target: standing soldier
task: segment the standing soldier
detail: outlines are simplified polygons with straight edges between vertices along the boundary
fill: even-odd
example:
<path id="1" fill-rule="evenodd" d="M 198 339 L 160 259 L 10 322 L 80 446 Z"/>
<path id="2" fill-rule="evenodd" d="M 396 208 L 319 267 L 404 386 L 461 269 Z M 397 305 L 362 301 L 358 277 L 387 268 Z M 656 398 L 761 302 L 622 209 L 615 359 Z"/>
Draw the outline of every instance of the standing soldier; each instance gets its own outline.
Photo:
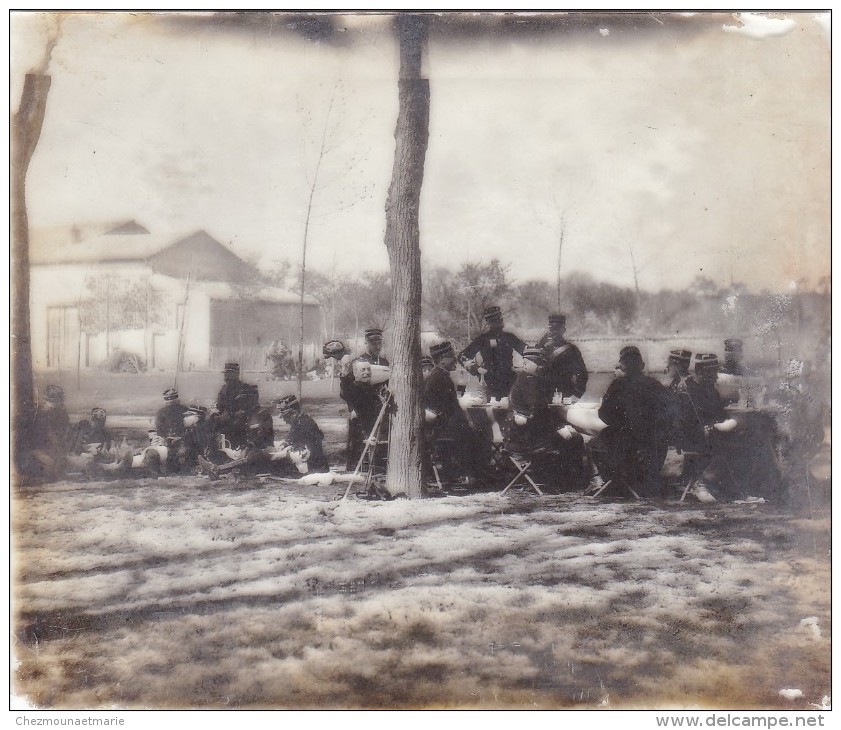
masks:
<path id="1" fill-rule="evenodd" d="M 378 379 L 382 379 L 382 372 L 389 367 L 389 361 L 381 355 L 382 343 L 382 330 L 377 327 L 365 330 L 366 351 L 350 362 L 340 378 L 340 396 L 347 403 L 348 411 L 347 470 L 354 470 L 364 448 L 364 442 L 371 435 L 378 416 L 384 406 L 383 397 L 385 383 L 374 384 L 374 367 L 378 368 Z M 388 423 L 382 422 L 381 427 L 383 433 L 388 433 Z"/>
<path id="2" fill-rule="evenodd" d="M 588 378 L 587 369 L 579 349 L 565 339 L 566 325 L 566 317 L 562 314 L 550 314 L 548 320 L 549 331 L 541 337 L 535 346 L 543 351 L 545 362 L 544 374 L 551 386 L 553 392 L 558 392 L 564 397 L 576 401 L 582 397 L 586 389 Z"/>
<path id="3" fill-rule="evenodd" d="M 500 307 L 496 306 L 485 307 L 483 314 L 488 330 L 475 338 L 458 356 L 458 360 L 472 375 L 484 376 L 484 384 L 487 395 L 492 398 L 507 398 L 516 377 L 513 367 L 513 354 L 515 350 L 521 355 L 527 345 L 512 333 L 504 330 L 504 320 Z"/>

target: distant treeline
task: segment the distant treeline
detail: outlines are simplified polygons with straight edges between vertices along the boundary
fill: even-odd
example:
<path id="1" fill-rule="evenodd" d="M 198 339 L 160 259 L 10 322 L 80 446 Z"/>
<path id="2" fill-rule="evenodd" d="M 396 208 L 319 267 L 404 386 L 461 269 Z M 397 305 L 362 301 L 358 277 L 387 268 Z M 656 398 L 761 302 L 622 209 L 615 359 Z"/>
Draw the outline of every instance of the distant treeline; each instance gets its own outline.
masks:
<path id="1" fill-rule="evenodd" d="M 770 367 L 794 357 L 809 360 L 818 367 L 828 365 L 830 326 L 829 278 L 822 280 L 818 291 L 792 287 L 787 293 L 751 292 L 738 282 L 725 288 L 700 275 L 684 290 L 640 291 L 603 282 L 586 273 L 570 272 L 561 278 L 560 287 L 543 279 L 516 283 L 511 280 L 507 267 L 495 259 L 488 263 L 464 264 L 456 271 L 438 267 L 424 272 L 422 329 L 453 341 L 457 347 L 463 346 L 483 329 L 482 312 L 485 306 L 496 303 L 505 310 L 506 326 L 530 342 L 546 327 L 547 314 L 558 311 L 566 314 L 569 339 L 665 340 L 698 337 L 710 338 L 741 337 L 750 341 L 754 356 Z M 311 269 L 307 271 L 306 293 L 321 302 L 325 336 L 356 341 L 368 326 L 382 326 L 388 333 L 390 309 L 390 276 L 386 273 L 368 271 L 355 276 L 337 276 Z M 284 263 L 268 276 L 270 283 L 296 290 L 290 265 Z"/>

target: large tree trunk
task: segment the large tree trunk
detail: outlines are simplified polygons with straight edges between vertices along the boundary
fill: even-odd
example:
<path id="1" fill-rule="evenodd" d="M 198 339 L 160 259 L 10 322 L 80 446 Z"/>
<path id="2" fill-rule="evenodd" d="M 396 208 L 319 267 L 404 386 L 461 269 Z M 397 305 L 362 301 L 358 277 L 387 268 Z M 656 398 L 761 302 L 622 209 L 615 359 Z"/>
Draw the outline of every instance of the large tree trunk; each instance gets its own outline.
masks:
<path id="1" fill-rule="evenodd" d="M 27 170 L 41 132 L 51 80 L 49 76 L 40 74 L 26 74 L 19 110 L 12 118 L 12 164 L 11 175 L 13 298 L 12 350 L 13 424 L 13 454 L 15 466 L 19 468 L 21 457 L 28 440 L 35 408 L 30 323 L 30 286 L 29 233 L 25 185 Z"/>
<path id="2" fill-rule="evenodd" d="M 422 469 L 423 417 L 420 399 L 422 380 L 420 365 L 421 269 L 418 217 L 425 156 L 428 140 L 429 96 L 428 80 L 421 78 L 421 60 L 427 34 L 427 19 L 419 15 L 398 15 L 396 24 L 400 53 L 399 110 L 395 133 L 396 145 L 392 179 L 387 200 L 385 242 L 388 250 L 392 282 L 391 308 L 392 320 L 392 366 L 390 380 L 396 411 L 391 424 L 387 487 L 392 494 L 405 493 L 411 498 L 421 498 L 423 489 Z"/>

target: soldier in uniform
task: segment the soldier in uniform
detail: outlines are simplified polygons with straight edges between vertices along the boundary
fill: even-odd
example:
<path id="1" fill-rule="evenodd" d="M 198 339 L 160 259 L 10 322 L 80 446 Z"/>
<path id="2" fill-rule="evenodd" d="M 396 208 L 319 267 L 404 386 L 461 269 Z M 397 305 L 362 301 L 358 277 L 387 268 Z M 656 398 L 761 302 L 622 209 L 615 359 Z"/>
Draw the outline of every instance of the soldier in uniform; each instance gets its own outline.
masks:
<path id="1" fill-rule="evenodd" d="M 551 490 L 562 488 L 583 488 L 585 480 L 585 460 L 584 441 L 580 434 L 571 427 L 559 428 L 562 424 L 559 413 L 551 408 L 553 385 L 546 373 L 547 364 L 543 348 L 526 347 L 523 353 L 524 362 L 509 395 L 510 409 L 505 425 L 505 446 L 512 453 L 529 456 L 535 476 Z"/>
<path id="2" fill-rule="evenodd" d="M 727 445 L 722 434 L 730 432 L 736 427 L 736 420 L 728 418 L 725 408 L 725 401 L 716 388 L 719 370 L 719 361 L 715 354 L 699 353 L 695 355 L 694 374 L 686 380 L 686 391 L 690 410 L 683 420 L 682 436 L 685 450 L 692 452 L 684 456 L 683 478 L 688 479 L 695 476 L 698 480 L 690 493 L 702 502 L 712 502 L 716 499 L 710 492 L 707 484 L 699 479 L 712 466 L 726 466 L 724 450 Z M 726 491 L 727 487 L 719 483 L 718 488 Z M 731 491 L 737 485 L 730 484 Z"/>
<path id="3" fill-rule="evenodd" d="M 107 411 L 100 407 L 93 407 L 89 419 L 83 419 L 73 427 L 70 450 L 73 454 L 80 454 L 89 452 L 90 445 L 96 444 L 96 455 L 100 455 L 111 451 L 113 444 L 111 433 L 106 428 Z"/>
<path id="4" fill-rule="evenodd" d="M 673 418 L 671 401 L 665 388 L 659 381 L 644 374 L 645 365 L 639 350 L 634 345 L 621 348 L 619 359 L 619 367 L 624 375 L 611 381 L 598 412 L 599 417 L 607 426 L 599 436 L 599 448 L 593 452 L 600 458 L 598 465 L 601 476 L 621 483 L 633 489 L 643 496 L 662 497 L 661 471 L 667 454 L 668 436 Z"/>
<path id="5" fill-rule="evenodd" d="M 378 328 L 369 328 L 365 332 L 366 351 L 350 362 L 340 378 L 340 396 L 348 405 L 347 471 L 355 469 L 364 448 L 364 442 L 370 436 L 383 405 L 384 384 L 378 385 L 372 384 L 372 365 L 389 367 L 389 361 L 381 354 L 382 344 L 382 330 Z M 388 433 L 387 412 L 381 424 L 383 435 Z"/>
<path id="6" fill-rule="evenodd" d="M 69 416 L 64 404 L 64 390 L 59 386 L 50 384 L 45 389 L 43 402 L 38 404 L 34 417 L 29 442 L 31 450 L 29 457 L 24 465 L 24 471 L 36 477 L 56 478 L 65 471 L 70 434 Z"/>
<path id="7" fill-rule="evenodd" d="M 470 373 L 484 378 L 484 385 L 488 396 L 492 398 L 502 398 L 507 397 L 515 380 L 516 374 L 513 369 L 513 351 L 523 354 L 526 344 L 515 335 L 504 329 L 504 320 L 500 307 L 496 306 L 485 307 L 483 314 L 488 330 L 475 338 L 458 356 L 458 360 Z"/>
<path id="8" fill-rule="evenodd" d="M 440 463 L 447 478 L 467 477 L 469 483 L 475 483 L 477 479 L 483 476 L 488 464 L 489 454 L 478 433 L 474 431 L 459 403 L 456 388 L 451 376 L 456 367 L 456 355 L 450 342 L 446 341 L 430 347 L 434 368 L 425 381 L 423 401 L 426 414 L 426 441 L 434 454 L 433 461 Z"/>
<path id="9" fill-rule="evenodd" d="M 435 366 L 435 364 L 432 358 L 428 356 L 421 357 L 421 366 L 422 374 L 425 381 L 428 378 L 432 372 Z"/>
<path id="10" fill-rule="evenodd" d="M 566 325 L 566 317 L 562 314 L 550 314 L 548 320 L 549 331 L 541 337 L 535 346 L 543 351 L 546 363 L 544 369 L 545 375 L 550 384 L 553 393 L 560 392 L 563 397 L 576 401 L 584 395 L 588 380 L 588 373 L 579 349 L 565 339 Z"/>
<path id="11" fill-rule="evenodd" d="M 667 378 L 666 387 L 672 399 L 673 424 L 671 428 L 670 443 L 680 451 L 684 449 L 683 434 L 687 419 L 694 418 L 688 397 L 686 384 L 690 376 L 690 369 L 692 353 L 685 349 L 674 349 L 669 352 L 665 373 Z"/>
<path id="12" fill-rule="evenodd" d="M 323 450 L 323 444 L 324 434 L 313 419 L 302 410 L 300 403 L 295 395 L 288 395 L 278 401 L 276 407 L 278 412 L 290 428 L 287 438 L 281 444 L 280 453 L 287 451 L 290 457 L 294 458 L 297 453 L 299 460 L 296 466 L 300 473 L 329 472 L 329 465 Z"/>
<path id="13" fill-rule="evenodd" d="M 197 465 L 199 456 L 213 461 L 218 460 L 218 452 L 215 446 L 211 423 L 208 417 L 208 410 L 205 406 L 197 405 L 189 405 L 183 420 L 185 428 L 184 440 L 185 458 L 185 464 L 189 466 Z"/>
<path id="14" fill-rule="evenodd" d="M 173 387 L 163 392 L 165 404 L 156 414 L 155 427 L 158 437 L 163 438 L 168 449 L 166 468 L 167 472 L 176 472 L 180 470 L 183 464 L 185 456 L 185 448 L 183 439 L 185 434 L 184 418 L 187 412 L 187 407 L 180 403 L 178 391 Z"/>
<path id="15" fill-rule="evenodd" d="M 240 380 L 240 364 L 233 362 L 227 362 L 224 367 L 223 373 L 224 383 L 218 393 L 216 401 L 216 412 L 213 418 L 213 425 L 215 433 L 223 433 L 227 435 L 238 419 L 237 412 L 241 410 L 237 398 L 245 392 L 248 385 Z"/>

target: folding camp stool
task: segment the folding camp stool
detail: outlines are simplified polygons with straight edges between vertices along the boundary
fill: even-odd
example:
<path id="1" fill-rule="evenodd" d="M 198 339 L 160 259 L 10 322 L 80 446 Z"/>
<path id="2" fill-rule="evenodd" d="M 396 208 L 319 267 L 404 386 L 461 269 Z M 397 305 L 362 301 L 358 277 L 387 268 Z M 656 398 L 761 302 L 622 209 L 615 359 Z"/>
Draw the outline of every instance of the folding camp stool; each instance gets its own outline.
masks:
<path id="1" fill-rule="evenodd" d="M 538 495 L 543 496 L 543 493 L 538 485 L 531 477 L 528 473 L 528 471 L 532 464 L 534 459 L 530 460 L 519 459 L 509 452 L 506 453 L 509 459 L 518 470 L 517 474 L 502 491 L 500 495 L 503 495 L 523 477 L 528 484 Z"/>
<path id="2" fill-rule="evenodd" d="M 679 502 L 684 502 L 686 497 L 701 477 L 709 463 L 700 468 L 696 465 L 686 483 Z M 685 465 L 687 457 L 700 459 L 705 455 L 700 452 L 684 451 L 683 453 Z"/>

